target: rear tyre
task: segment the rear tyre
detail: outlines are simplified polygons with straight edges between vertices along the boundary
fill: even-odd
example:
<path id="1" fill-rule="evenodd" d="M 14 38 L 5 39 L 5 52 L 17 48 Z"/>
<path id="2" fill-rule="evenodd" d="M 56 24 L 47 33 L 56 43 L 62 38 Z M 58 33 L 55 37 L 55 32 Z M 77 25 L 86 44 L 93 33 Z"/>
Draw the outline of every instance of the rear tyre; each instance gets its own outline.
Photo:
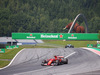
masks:
<path id="1" fill-rule="evenodd" d="M 45 66 L 43 65 L 48 61 L 44 60 L 43 60 L 41 64 L 41 66 Z"/>
<path id="2" fill-rule="evenodd" d="M 42 63 L 41 66 L 44 66 L 44 63 Z"/>
<path id="3" fill-rule="evenodd" d="M 71 47 L 74 48 L 74 46 Z"/>
<path id="4" fill-rule="evenodd" d="M 68 64 L 68 59 L 67 58 L 63 60 L 64 65 L 65 64 Z"/>
<path id="5" fill-rule="evenodd" d="M 68 48 L 68 46 L 65 46 L 65 48 Z"/>
<path id="6" fill-rule="evenodd" d="M 54 63 L 54 66 L 58 66 L 59 65 L 59 61 L 57 59 Z"/>
<path id="7" fill-rule="evenodd" d="M 43 59 L 42 63 L 46 63 L 48 61 L 44 60 Z"/>

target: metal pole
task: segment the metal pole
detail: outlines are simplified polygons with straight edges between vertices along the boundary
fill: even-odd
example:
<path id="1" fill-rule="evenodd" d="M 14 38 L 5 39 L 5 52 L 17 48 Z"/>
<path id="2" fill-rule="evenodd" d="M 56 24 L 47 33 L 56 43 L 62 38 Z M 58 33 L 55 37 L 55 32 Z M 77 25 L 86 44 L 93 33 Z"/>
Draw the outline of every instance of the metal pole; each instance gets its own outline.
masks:
<path id="1" fill-rule="evenodd" d="M 69 33 L 71 33 L 77 20 L 81 15 L 83 18 L 84 18 L 86 30 L 86 33 L 88 33 L 88 26 L 87 21 L 84 15 L 82 14 L 78 14 L 74 20 L 68 32 Z"/>

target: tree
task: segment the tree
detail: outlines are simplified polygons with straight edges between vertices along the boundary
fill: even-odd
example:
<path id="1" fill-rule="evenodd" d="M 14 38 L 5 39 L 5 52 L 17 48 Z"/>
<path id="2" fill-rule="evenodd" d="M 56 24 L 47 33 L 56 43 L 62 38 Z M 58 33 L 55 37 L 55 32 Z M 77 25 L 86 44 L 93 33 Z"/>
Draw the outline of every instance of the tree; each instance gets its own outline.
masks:
<path id="1" fill-rule="evenodd" d="M 98 31 L 100 28 L 100 18 L 98 17 L 93 17 L 89 22 L 89 32 L 94 33 L 92 32 L 98 33 Z"/>
<path id="2" fill-rule="evenodd" d="M 83 13 L 87 19 L 89 28 L 89 31 L 92 33 L 97 33 L 100 28 L 100 10 L 99 11 L 100 5 L 100 0 L 0 0 L 0 36 L 10 36 L 12 32 L 44 32 L 44 33 L 49 32 L 55 33 L 60 32 L 58 33 L 64 32 L 68 32 L 61 29 L 66 26 L 69 23 L 73 21 L 77 14 L 78 15 L 79 13 Z M 78 22 L 79 20 L 80 25 L 84 25 L 83 20 L 79 19 Z"/>
<path id="3" fill-rule="evenodd" d="M 100 29 L 98 33 L 99 33 L 98 37 L 100 41 Z"/>

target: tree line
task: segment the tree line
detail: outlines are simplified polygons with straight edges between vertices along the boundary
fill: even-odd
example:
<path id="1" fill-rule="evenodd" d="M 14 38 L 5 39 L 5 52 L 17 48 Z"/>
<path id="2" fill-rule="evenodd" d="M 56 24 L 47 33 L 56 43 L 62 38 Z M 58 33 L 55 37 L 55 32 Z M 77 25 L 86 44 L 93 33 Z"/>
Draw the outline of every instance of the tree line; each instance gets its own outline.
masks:
<path id="1" fill-rule="evenodd" d="M 99 11 L 100 5 L 100 0 L 0 0 L 0 36 L 11 36 L 11 33 L 14 32 L 24 32 L 41 33 L 65 33 L 69 31 L 67 30 L 63 30 L 64 27 L 68 24 L 73 21 L 76 16 L 80 13 L 84 14 L 87 19 L 89 30 L 90 33 L 97 33 L 100 28 L 100 9 Z M 82 18 L 79 18 L 78 23 L 83 26 L 85 26 L 85 24 Z"/>

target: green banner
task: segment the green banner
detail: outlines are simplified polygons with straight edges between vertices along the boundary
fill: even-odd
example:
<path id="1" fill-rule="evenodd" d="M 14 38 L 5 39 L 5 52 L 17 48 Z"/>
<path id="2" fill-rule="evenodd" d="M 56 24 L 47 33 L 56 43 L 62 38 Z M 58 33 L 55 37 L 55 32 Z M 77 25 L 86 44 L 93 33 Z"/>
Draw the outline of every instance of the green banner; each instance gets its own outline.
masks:
<path id="1" fill-rule="evenodd" d="M 100 48 L 100 44 L 97 44 L 97 48 Z"/>
<path id="2" fill-rule="evenodd" d="M 19 48 L 19 46 L 17 45 L 13 45 L 13 48 Z"/>
<path id="3" fill-rule="evenodd" d="M 0 49 L 0 53 L 5 53 L 5 49 Z"/>
<path id="4" fill-rule="evenodd" d="M 6 46 L 6 49 L 13 49 L 13 46 Z"/>
<path id="5" fill-rule="evenodd" d="M 92 48 L 93 46 L 93 44 L 87 44 L 87 47 Z"/>
<path id="6" fill-rule="evenodd" d="M 37 39 L 50 40 L 99 40 L 98 35 L 97 33 L 12 33 L 12 39 Z"/>

